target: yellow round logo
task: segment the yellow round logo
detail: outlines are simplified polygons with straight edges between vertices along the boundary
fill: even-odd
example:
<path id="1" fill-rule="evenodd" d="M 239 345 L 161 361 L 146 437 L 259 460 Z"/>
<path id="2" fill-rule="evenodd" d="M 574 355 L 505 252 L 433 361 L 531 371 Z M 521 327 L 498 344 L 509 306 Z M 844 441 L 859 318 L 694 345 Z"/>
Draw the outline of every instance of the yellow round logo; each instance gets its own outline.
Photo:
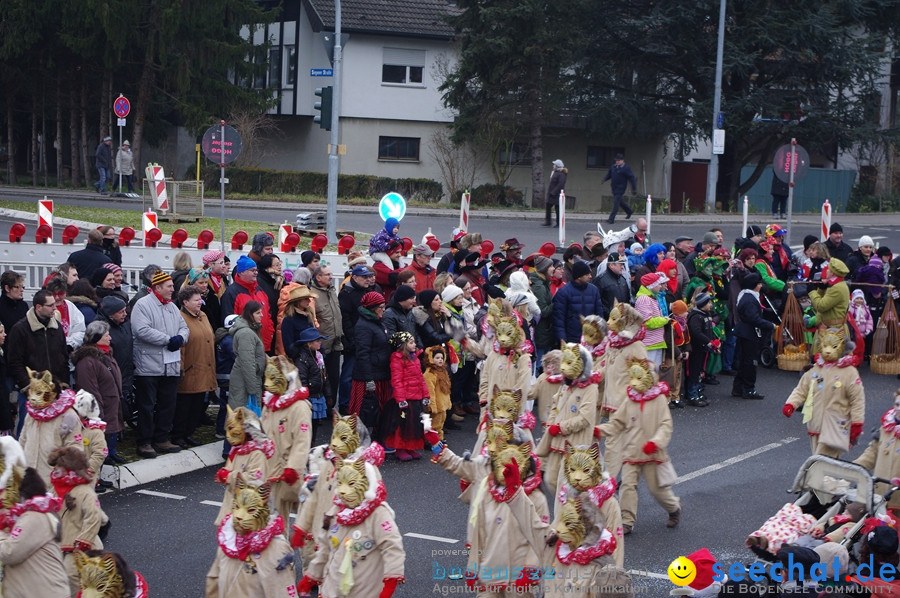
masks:
<path id="1" fill-rule="evenodd" d="M 677 586 L 685 586 L 693 582 L 696 576 L 696 567 L 694 563 L 684 556 L 681 556 L 672 561 L 667 570 L 668 575 L 673 584 Z"/>

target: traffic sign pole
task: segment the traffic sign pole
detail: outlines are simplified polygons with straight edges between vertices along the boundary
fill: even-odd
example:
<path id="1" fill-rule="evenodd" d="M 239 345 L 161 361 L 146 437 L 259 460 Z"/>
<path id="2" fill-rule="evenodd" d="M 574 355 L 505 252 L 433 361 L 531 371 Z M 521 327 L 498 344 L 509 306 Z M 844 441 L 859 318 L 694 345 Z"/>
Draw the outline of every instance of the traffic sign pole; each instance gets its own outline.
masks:
<path id="1" fill-rule="evenodd" d="M 130 101 L 121 94 L 114 102 L 113 108 L 115 113 L 118 118 L 119 138 L 118 151 L 117 149 L 116 157 L 122 151 L 123 133 L 123 128 L 125 125 L 125 119 L 130 112 Z M 122 183 L 123 175 L 120 169 L 118 184 L 118 194 L 122 194 Z"/>
<path id="2" fill-rule="evenodd" d="M 797 142 L 796 138 L 791 138 L 790 168 L 789 189 L 787 204 L 787 222 L 785 239 L 783 243 L 790 247 L 791 235 L 792 208 L 795 182 L 795 174 L 797 162 Z"/>
<path id="3" fill-rule="evenodd" d="M 220 221 L 221 229 L 222 251 L 226 251 L 225 240 L 225 128 L 226 124 L 225 120 L 220 120 L 221 136 L 221 149 L 222 149 L 220 165 L 220 196 L 221 204 Z"/>

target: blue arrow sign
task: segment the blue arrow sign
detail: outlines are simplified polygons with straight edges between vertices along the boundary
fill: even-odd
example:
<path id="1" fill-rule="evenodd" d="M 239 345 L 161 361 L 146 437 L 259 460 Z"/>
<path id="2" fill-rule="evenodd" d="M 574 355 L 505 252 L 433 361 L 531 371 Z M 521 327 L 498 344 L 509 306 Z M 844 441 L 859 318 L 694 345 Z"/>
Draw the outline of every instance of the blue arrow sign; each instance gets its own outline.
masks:
<path id="1" fill-rule="evenodd" d="M 391 192 L 383 196 L 379 204 L 379 213 L 384 222 L 389 218 L 396 218 L 399 222 L 404 217 L 406 210 L 406 201 L 399 193 Z"/>
<path id="2" fill-rule="evenodd" d="M 333 68 L 310 68 L 310 77 L 333 77 Z"/>

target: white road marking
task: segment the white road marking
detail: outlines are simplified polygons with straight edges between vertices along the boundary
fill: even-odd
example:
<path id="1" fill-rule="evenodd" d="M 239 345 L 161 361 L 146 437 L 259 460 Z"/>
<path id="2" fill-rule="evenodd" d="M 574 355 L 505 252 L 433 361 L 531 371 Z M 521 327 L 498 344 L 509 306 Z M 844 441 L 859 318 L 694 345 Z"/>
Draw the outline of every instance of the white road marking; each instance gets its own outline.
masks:
<path id="1" fill-rule="evenodd" d="M 799 438 L 792 437 L 788 437 L 777 442 L 771 443 L 711 465 L 678 477 L 675 483 L 675 485 L 688 481 L 706 474 L 714 472 L 761 454 L 799 440 Z"/>
<path id="2" fill-rule="evenodd" d="M 187 497 L 185 496 L 166 493 L 149 490 L 139 490 L 135 492 L 151 496 L 166 498 L 177 500 L 183 500 Z"/>
<path id="3" fill-rule="evenodd" d="M 442 537 L 415 533 L 409 532 L 402 535 L 409 537 L 422 539 L 434 541 L 451 544 L 455 544 L 459 540 Z"/>
<path id="4" fill-rule="evenodd" d="M 637 575 L 656 579 L 663 579 L 668 580 L 670 579 L 667 574 L 663 574 L 655 573 L 644 570 L 629 570 L 628 573 L 633 576 Z"/>
<path id="5" fill-rule="evenodd" d="M 208 505 L 212 506 L 221 507 L 223 503 L 219 501 L 205 500 L 200 503 L 201 504 Z"/>

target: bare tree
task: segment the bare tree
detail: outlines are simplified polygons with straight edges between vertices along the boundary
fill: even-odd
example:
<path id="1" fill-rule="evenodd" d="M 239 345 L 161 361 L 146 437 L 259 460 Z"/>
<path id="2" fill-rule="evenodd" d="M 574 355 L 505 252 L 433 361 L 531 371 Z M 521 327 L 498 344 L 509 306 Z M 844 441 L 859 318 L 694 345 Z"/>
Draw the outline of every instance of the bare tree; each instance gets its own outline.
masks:
<path id="1" fill-rule="evenodd" d="M 236 165 L 247 167 L 257 167 L 268 154 L 266 141 L 282 137 L 284 136 L 272 115 L 244 110 L 240 110 L 231 113 L 228 122 L 239 134 L 241 138 L 241 153 L 235 161 Z"/>
<path id="2" fill-rule="evenodd" d="M 433 131 L 429 147 L 429 153 L 440 169 L 443 184 L 448 193 L 451 203 L 459 198 L 461 192 L 471 189 L 474 185 L 480 159 L 480 152 L 470 144 L 458 144 L 453 141 L 448 127 Z"/>

